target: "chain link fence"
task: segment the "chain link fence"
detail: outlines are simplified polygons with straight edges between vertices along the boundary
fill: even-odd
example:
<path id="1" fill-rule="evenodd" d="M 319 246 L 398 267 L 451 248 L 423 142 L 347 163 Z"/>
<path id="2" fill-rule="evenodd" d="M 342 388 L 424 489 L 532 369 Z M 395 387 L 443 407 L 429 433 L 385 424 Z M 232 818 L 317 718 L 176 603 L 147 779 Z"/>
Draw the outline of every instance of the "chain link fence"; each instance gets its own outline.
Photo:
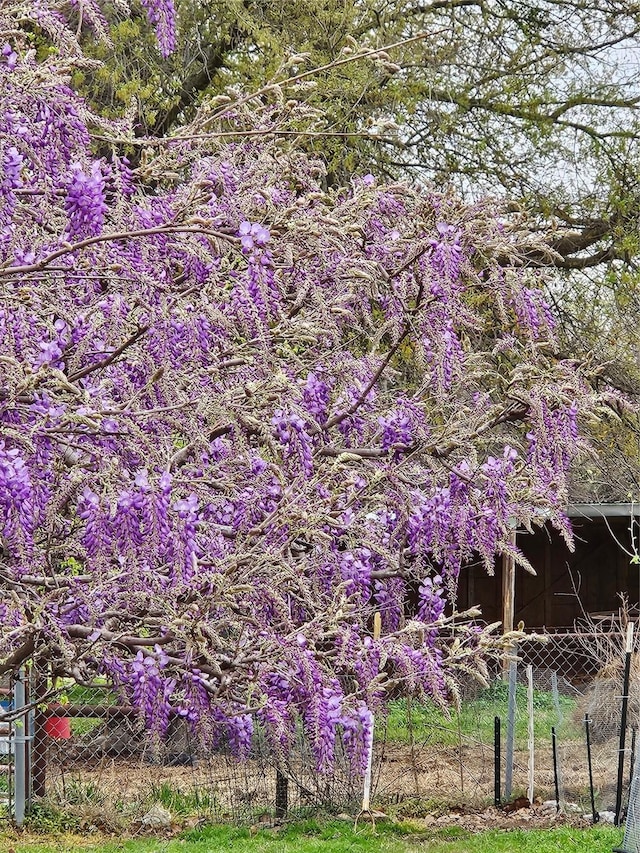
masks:
<path id="1" fill-rule="evenodd" d="M 498 801 L 506 809 L 522 804 L 532 792 L 536 802 L 557 800 L 561 809 L 600 814 L 614 810 L 619 750 L 623 660 L 603 661 L 592 651 L 603 636 L 576 631 L 547 634 L 546 642 L 528 641 L 520 644 L 514 684 L 501 671 L 488 689 L 467 689 L 460 709 L 447 716 L 434 706 L 407 699 L 391 701 L 387 718 L 376 720 L 372 794 L 373 806 L 407 814 L 461 808 L 481 808 Z M 184 719 L 173 718 L 164 742 L 149 742 L 134 709 L 119 705 L 116 695 L 106 688 L 84 689 L 71 686 L 59 705 L 37 705 L 29 712 L 23 738 L 30 771 L 26 780 L 16 782 L 16 762 L 21 750 L 16 726 L 0 728 L 0 816 L 15 812 L 17 784 L 36 808 L 57 808 L 70 814 L 79 826 L 117 829 L 126 826 L 152 827 L 160 806 L 178 820 L 188 817 L 239 823 L 254 823 L 322 808 L 356 814 L 362 801 L 363 780 L 350 774 L 348 760 L 339 754 L 333 774 L 317 774 L 310 750 L 302 735 L 286 764 L 271 752 L 265 739 L 257 737 L 249 758 L 239 761 L 225 749 L 206 752 L 195 741 Z M 638 667 L 637 703 L 631 696 L 625 750 L 625 786 L 630 782 L 632 741 L 640 722 L 640 671 Z M 15 690 L 5 685 L 2 702 L 16 701 Z M 590 757 L 587 752 L 585 715 L 590 715 Z M 527 665 L 531 665 L 533 691 L 529 694 L 526 683 Z"/>

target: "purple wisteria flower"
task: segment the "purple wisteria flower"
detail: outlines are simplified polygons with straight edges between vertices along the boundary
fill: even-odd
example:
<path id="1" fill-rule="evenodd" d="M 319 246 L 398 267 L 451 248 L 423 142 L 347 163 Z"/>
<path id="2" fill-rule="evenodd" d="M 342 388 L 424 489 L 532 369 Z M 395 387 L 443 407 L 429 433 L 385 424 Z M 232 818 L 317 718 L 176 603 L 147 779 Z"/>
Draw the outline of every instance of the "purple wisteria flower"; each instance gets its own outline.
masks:
<path id="1" fill-rule="evenodd" d="M 249 253 L 255 249 L 264 247 L 270 241 L 270 233 L 268 228 L 258 223 L 252 223 L 246 220 L 240 223 L 238 231 L 241 239 L 240 241 L 244 252 Z"/>
<path id="2" fill-rule="evenodd" d="M 15 146 L 11 146 L 6 149 L 3 159 L 3 169 L 4 173 L 3 186 L 10 190 L 18 188 L 22 183 L 21 173 L 24 162 L 24 159 L 18 150 Z"/>
<path id="3" fill-rule="evenodd" d="M 79 163 L 72 164 L 70 177 L 66 196 L 65 207 L 69 221 L 68 228 L 68 236 L 73 239 L 94 236 L 100 233 L 102 229 L 107 208 L 104 196 L 105 180 L 100 162 L 94 162 L 87 173 Z"/>
<path id="4" fill-rule="evenodd" d="M 300 468 L 306 477 L 311 477 L 314 470 L 311 442 L 303 420 L 296 413 L 287 413 L 282 410 L 276 410 L 271 422 L 274 429 L 274 435 L 282 445 L 284 458 L 296 462 L 296 467 Z"/>
<path id="5" fill-rule="evenodd" d="M 13 71 L 17 64 L 18 56 L 9 43 L 5 43 L 0 50 L 0 69 L 4 69 L 9 71 Z"/>
<path id="6" fill-rule="evenodd" d="M 140 0 L 146 10 L 148 19 L 155 31 L 160 51 L 163 57 L 167 58 L 175 51 L 177 43 L 177 23 L 175 6 L 173 0 Z"/>
<path id="7" fill-rule="evenodd" d="M 0 528 L 7 540 L 11 541 L 22 532 L 27 533 L 33 530 L 33 525 L 35 521 L 33 501 L 32 497 L 33 491 L 31 478 L 29 469 L 18 448 L 9 448 L 4 440 L 0 440 Z"/>
<path id="8" fill-rule="evenodd" d="M 442 577 L 437 574 L 431 577 L 426 577 L 421 584 L 419 588 L 419 607 L 418 614 L 419 618 L 428 623 L 436 621 L 443 613 L 446 605 L 445 594 Z"/>

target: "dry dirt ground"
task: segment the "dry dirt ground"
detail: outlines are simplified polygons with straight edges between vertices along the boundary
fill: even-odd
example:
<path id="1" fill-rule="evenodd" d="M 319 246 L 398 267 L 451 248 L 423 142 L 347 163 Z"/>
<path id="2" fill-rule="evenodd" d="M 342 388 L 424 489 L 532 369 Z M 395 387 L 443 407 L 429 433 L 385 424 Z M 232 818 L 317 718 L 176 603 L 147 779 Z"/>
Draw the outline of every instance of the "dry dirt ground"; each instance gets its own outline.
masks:
<path id="1" fill-rule="evenodd" d="M 554 809 L 543 808 L 541 803 L 554 797 L 553 761 L 550 746 L 538 747 L 534 760 L 535 807 L 510 810 L 488 808 L 494 797 L 494 749 L 481 743 L 458 746 L 380 746 L 374 768 L 373 804 L 383 812 L 422 819 L 428 824 L 456 824 L 469 829 L 556 825 L 563 822 L 584 823 L 583 813 L 590 812 L 589 783 L 585 745 L 579 741 L 561 744 L 559 756 L 565 798 L 572 812 L 557 816 Z M 267 761 L 255 760 L 240 762 L 221 754 L 199 759 L 193 766 L 165 766 L 138 758 L 108 757 L 80 760 L 71 750 L 58 746 L 49 757 L 47 772 L 47 795 L 55 802 L 86 814 L 115 812 L 136 819 L 158 800 L 178 814 L 194 813 L 215 819 L 250 820 L 273 811 L 276 794 L 276 772 Z M 309 761 L 290 768 L 288 795 L 291 810 L 330 802 L 351 812 L 362 795 L 362 782 L 342 776 L 322 777 L 315 773 Z M 615 798 L 617 743 L 610 741 L 594 747 L 593 766 L 597 810 L 610 810 Z M 513 798 L 527 791 L 527 751 L 519 750 L 514 755 Z"/>
<path id="2" fill-rule="evenodd" d="M 494 798 L 494 749 L 483 743 L 464 745 L 460 748 L 431 746 L 427 749 L 387 746 L 380 764 L 377 791 L 382 800 L 392 799 L 395 791 L 402 797 L 412 796 L 427 799 L 443 800 L 458 805 L 480 805 Z M 588 762 L 584 743 L 577 741 L 560 745 L 558 758 L 561 786 L 565 799 L 574 802 L 586 801 L 589 796 Z M 615 790 L 618 744 L 612 740 L 593 747 L 592 760 L 594 787 L 597 803 L 602 808 L 608 807 L 611 796 Z M 554 797 L 553 755 L 549 745 L 534 752 L 534 793 L 543 799 Z M 528 787 L 528 751 L 515 750 L 512 791 L 516 794 L 523 793 Z M 504 791 L 504 755 L 502 765 L 502 787 Z"/>
<path id="3" fill-rule="evenodd" d="M 458 826 L 472 832 L 479 832 L 490 829 L 499 829 L 506 830 L 522 828 L 537 829 L 558 826 L 574 826 L 585 827 L 590 824 L 590 819 L 582 815 L 572 814 L 555 814 L 539 805 L 532 808 L 524 808 L 512 812 L 508 812 L 492 807 L 486 809 L 473 811 L 456 811 L 448 812 L 438 817 L 430 815 L 411 821 L 425 827 Z"/>

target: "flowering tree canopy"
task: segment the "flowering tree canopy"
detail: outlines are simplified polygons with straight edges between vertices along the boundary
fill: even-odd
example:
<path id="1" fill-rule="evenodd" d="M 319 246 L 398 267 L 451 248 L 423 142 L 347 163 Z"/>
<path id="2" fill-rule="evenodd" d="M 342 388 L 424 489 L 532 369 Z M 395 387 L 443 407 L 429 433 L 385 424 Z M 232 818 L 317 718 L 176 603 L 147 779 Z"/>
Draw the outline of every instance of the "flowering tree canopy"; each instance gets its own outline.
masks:
<path id="1" fill-rule="evenodd" d="M 480 668 L 491 635 L 447 610 L 462 564 L 479 554 L 490 570 L 496 555 L 513 549 L 509 530 L 549 519 L 569 536 L 565 515 L 567 467 L 578 446 L 577 417 L 592 399 L 574 365 L 553 359 L 552 317 L 515 241 L 490 206 L 463 207 L 451 197 L 404 185 L 380 186 L 370 174 L 329 195 L 322 188 L 322 164 L 268 138 L 268 113 L 248 142 L 169 141 L 133 173 L 123 156 L 92 153 L 93 119 L 65 82 L 65 55 L 38 64 L 7 13 L 0 70 L 0 531 L 0 675 L 33 660 L 48 661 L 55 673 L 85 683 L 106 676 L 139 707 L 150 729 L 162 734 L 172 713 L 184 716 L 201 734 L 225 735 L 240 754 L 248 749 L 256 720 L 276 746 L 286 750 L 301 719 L 321 769 L 331 765 L 336 735 L 341 731 L 356 766 L 362 766 L 372 711 L 394 687 L 446 700 L 456 669 Z M 372 637 L 373 613 L 381 613 L 382 635 Z"/>

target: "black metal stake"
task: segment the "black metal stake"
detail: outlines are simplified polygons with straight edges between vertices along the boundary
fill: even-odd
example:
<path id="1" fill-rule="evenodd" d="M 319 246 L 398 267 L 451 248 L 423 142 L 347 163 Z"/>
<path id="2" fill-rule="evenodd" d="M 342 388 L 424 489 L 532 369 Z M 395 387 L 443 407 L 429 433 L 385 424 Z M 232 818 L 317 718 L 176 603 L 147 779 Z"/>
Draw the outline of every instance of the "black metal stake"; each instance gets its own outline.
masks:
<path id="1" fill-rule="evenodd" d="M 556 811 L 559 812 L 560 808 L 559 780 L 558 773 L 557 746 L 557 741 L 555 727 L 551 727 L 552 741 L 553 765 L 555 794 L 556 804 Z"/>
<path id="2" fill-rule="evenodd" d="M 494 719 L 494 803 L 497 808 L 501 803 L 501 721 L 499 716 L 495 716 Z"/>
<path id="3" fill-rule="evenodd" d="M 283 819 L 286 817 L 288 810 L 288 778 L 277 768 L 276 773 L 275 809 L 275 819 Z"/>
<path id="4" fill-rule="evenodd" d="M 599 821 L 599 814 L 596 810 L 595 805 L 594 786 L 593 781 L 592 762 L 590 733 L 590 722 L 589 715 L 585 713 L 585 724 L 586 740 L 590 794 L 592 813 L 592 823 L 595 824 Z"/>
<path id="5" fill-rule="evenodd" d="M 625 655 L 625 667 L 624 672 L 619 746 L 615 817 L 615 825 L 619 826 L 621 817 L 623 788 L 625 745 L 628 705 L 631 660 L 632 654 L 629 649 Z"/>

